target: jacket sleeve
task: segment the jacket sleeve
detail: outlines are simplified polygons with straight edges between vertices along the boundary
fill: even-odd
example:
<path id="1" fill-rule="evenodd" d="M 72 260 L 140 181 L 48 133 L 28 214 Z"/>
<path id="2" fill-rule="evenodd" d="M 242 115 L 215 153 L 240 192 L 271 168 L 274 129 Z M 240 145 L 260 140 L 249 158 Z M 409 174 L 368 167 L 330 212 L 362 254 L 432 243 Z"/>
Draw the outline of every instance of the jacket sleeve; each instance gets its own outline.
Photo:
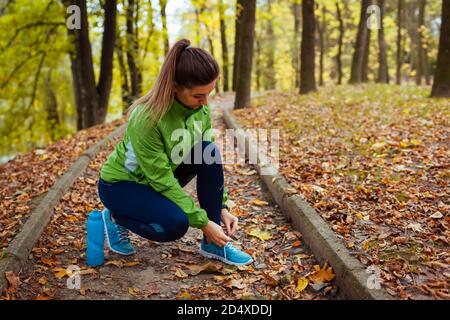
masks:
<path id="1" fill-rule="evenodd" d="M 212 128 L 211 115 L 209 106 L 208 105 L 207 111 L 207 115 L 205 132 L 210 129 L 209 134 L 204 135 L 204 140 L 209 141 L 215 142 L 215 137 L 212 133 Z M 226 203 L 228 199 L 228 192 L 225 186 L 225 184 L 223 190 L 222 208 L 228 208 L 228 205 L 227 207 Z M 222 157 L 222 161 L 224 161 L 223 159 Z"/>
<path id="2" fill-rule="evenodd" d="M 187 216 L 190 226 L 201 228 L 205 226 L 209 221 L 205 210 L 196 206 L 193 200 L 183 189 L 175 177 L 171 169 L 168 156 L 165 152 L 162 136 L 160 132 L 156 126 L 151 126 L 142 121 L 132 121 L 136 119 L 131 119 L 127 131 L 132 146 L 139 166 L 144 174 L 148 185 L 180 207 Z"/>

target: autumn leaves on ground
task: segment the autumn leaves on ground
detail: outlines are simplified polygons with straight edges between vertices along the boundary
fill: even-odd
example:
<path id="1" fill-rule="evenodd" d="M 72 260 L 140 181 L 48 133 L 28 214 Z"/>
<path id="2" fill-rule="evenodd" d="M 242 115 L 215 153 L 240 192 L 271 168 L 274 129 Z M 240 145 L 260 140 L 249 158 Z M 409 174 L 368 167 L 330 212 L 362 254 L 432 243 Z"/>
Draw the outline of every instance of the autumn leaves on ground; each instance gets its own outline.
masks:
<path id="1" fill-rule="evenodd" d="M 240 218 L 240 228 L 235 237 L 236 243 L 254 257 L 255 262 L 252 266 L 238 268 L 207 260 L 198 254 L 198 243 L 202 236 L 200 230 L 192 229 L 179 241 L 160 244 L 135 236 L 131 239 L 137 248 L 137 254 L 126 258 L 107 251 L 105 265 L 95 269 L 87 266 L 85 256 L 85 224 L 87 215 L 93 208 L 103 208 L 98 198 L 96 185 L 100 167 L 115 144 L 110 144 L 108 148 L 102 151 L 56 206 L 52 220 L 36 245 L 26 265 L 18 275 L 8 274 L 10 285 L 3 299 L 331 299 L 339 292 L 334 283 L 335 276 L 331 267 L 326 264 L 320 264 L 305 246 L 299 233 L 293 230 L 280 211 L 272 202 L 262 187 L 255 170 L 245 163 L 224 166 L 227 189 L 234 204 L 232 212 Z M 51 163 L 62 157 L 77 144 L 87 144 L 84 140 L 88 137 L 93 140 L 98 140 L 120 124 L 115 123 L 108 126 L 90 129 L 70 140 L 50 146 L 45 150 L 36 150 L 9 163 L 2 167 L 4 197 L 7 201 L 2 203 L 2 212 L 9 212 L 2 219 L 2 224 L 11 226 L 7 231 L 8 238 L 2 236 L 4 247 L 17 232 L 33 205 L 33 198 L 42 193 L 50 187 L 55 177 L 62 173 L 61 165 L 52 167 Z M 81 286 L 78 291 L 66 287 L 70 275 L 69 266 L 79 266 L 81 276 Z M 216 108 L 214 112 L 214 128 L 225 130 L 220 110 Z M 24 207 L 21 219 L 13 216 L 14 210 L 20 206 Z M 195 180 L 185 188 L 195 198 Z M 30 171 L 38 178 L 27 179 Z M 32 164 L 32 171 L 29 164 L 23 165 L 30 160 Z M 5 179 L 14 173 L 14 178 Z M 14 187 L 7 189 L 12 183 Z"/>
<path id="2" fill-rule="evenodd" d="M 450 236 L 449 196 L 450 160 L 450 103 L 448 99 L 433 100 L 429 98 L 427 90 L 416 87 L 404 87 L 380 85 L 323 88 L 321 92 L 302 97 L 284 94 L 268 95 L 255 101 L 252 112 L 242 110 L 233 112 L 246 127 L 265 127 L 269 122 L 272 128 L 280 128 L 280 172 L 317 211 L 345 243 L 348 249 L 366 266 L 377 266 L 380 270 L 382 282 L 391 295 L 402 298 L 449 298 L 450 258 L 449 244 Z"/>
<path id="3" fill-rule="evenodd" d="M 415 87 L 368 85 L 323 88 L 322 92 L 300 97 L 296 94 L 270 93 L 254 100 L 252 110 L 232 111 L 243 126 L 250 128 L 271 126 L 280 129 L 280 172 L 329 224 L 351 253 L 367 267 L 374 266 L 380 270 L 381 284 L 395 299 L 449 299 L 449 293 L 449 165 L 449 100 L 432 100 L 426 97 L 428 91 Z M 303 243 L 301 234 L 293 230 L 265 190 L 253 168 L 245 163 L 224 166 L 226 183 L 231 198 L 235 205 L 231 211 L 240 218 L 240 229 L 236 237 L 237 243 L 254 257 L 255 263 L 249 267 L 232 268 L 221 263 L 208 261 L 196 252 L 201 233 L 192 228 L 183 239 L 169 244 L 160 244 L 133 236 L 138 253 L 128 259 L 108 252 L 105 265 L 96 269 L 87 267 L 85 259 L 85 217 L 93 208 L 102 208 L 96 189 L 99 168 L 113 147 L 113 142 L 99 154 L 56 207 L 53 218 L 40 239 L 21 274 L 8 274 L 10 284 L 4 299 L 307 299 L 333 299 L 338 292 L 332 268 L 319 262 Z M 1 183 L 1 248 L 6 247 L 41 197 L 75 160 L 83 150 L 114 130 L 120 123 L 116 122 L 81 132 L 71 139 L 59 141 L 42 150 L 35 150 L 0 167 Z M 70 265 L 80 266 L 82 283 L 79 290 L 67 289 L 68 269 Z M 224 132 L 220 109 L 216 108 L 214 127 Z M 190 183 L 186 190 L 195 197 L 195 183 Z"/>

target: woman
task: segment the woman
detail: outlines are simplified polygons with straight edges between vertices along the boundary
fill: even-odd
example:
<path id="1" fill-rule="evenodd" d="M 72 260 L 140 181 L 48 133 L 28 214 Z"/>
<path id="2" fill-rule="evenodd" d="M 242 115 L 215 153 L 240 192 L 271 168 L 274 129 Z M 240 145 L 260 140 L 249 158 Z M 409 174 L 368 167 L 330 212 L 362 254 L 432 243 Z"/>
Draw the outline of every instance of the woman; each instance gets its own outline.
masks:
<path id="1" fill-rule="evenodd" d="M 246 265 L 253 261 L 251 256 L 232 245 L 230 236 L 235 233 L 239 220 L 226 209 L 227 193 L 224 187 L 223 170 L 218 149 L 209 134 L 211 127 L 211 115 L 207 102 L 208 96 L 215 87 L 219 74 L 219 67 L 214 58 L 203 49 L 191 47 L 189 40 L 183 39 L 174 44 L 167 55 L 154 86 L 147 95 L 139 99 L 130 107 L 128 125 L 122 141 L 118 143 L 102 167 L 98 186 L 99 196 L 106 208 L 103 213 L 107 242 L 111 250 L 120 254 L 127 255 L 136 253 L 128 237 L 128 230 L 153 241 L 164 242 L 173 241 L 182 237 L 190 226 L 201 229 L 204 235 L 200 245 L 200 253 L 207 257 L 217 259 L 229 264 L 238 265 Z M 200 207 L 197 207 L 191 197 L 181 188 L 197 175 L 197 191 Z M 226 234 L 221 226 L 221 222 L 225 225 Z"/>

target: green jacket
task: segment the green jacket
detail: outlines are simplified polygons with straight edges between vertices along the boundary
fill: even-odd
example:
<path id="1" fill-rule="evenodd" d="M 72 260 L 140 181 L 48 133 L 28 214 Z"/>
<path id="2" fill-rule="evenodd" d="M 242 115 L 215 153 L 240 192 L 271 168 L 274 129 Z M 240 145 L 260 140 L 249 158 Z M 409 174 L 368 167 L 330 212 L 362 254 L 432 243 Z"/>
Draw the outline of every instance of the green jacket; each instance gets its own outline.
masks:
<path id="1" fill-rule="evenodd" d="M 211 115 L 209 106 L 205 105 L 195 110 L 186 107 L 174 99 L 171 107 L 156 126 L 150 126 L 147 119 L 142 114 L 142 109 L 139 105 L 131 115 L 123 138 L 117 145 L 101 168 L 100 175 L 101 179 L 111 183 L 122 181 L 132 181 L 149 186 L 169 199 L 181 208 L 187 216 L 191 226 L 198 228 L 204 227 L 209 221 L 205 210 L 196 206 L 192 198 L 182 188 L 173 173 L 179 163 L 174 163 L 171 154 L 175 146 L 181 161 L 194 145 L 201 139 L 208 141 L 214 141 L 214 137 L 205 131 L 211 128 Z M 183 140 L 180 136 L 176 141 L 171 140 L 172 133 L 177 129 L 188 129 L 183 132 L 190 132 Z M 224 187 L 222 207 L 227 200 L 227 191 Z"/>

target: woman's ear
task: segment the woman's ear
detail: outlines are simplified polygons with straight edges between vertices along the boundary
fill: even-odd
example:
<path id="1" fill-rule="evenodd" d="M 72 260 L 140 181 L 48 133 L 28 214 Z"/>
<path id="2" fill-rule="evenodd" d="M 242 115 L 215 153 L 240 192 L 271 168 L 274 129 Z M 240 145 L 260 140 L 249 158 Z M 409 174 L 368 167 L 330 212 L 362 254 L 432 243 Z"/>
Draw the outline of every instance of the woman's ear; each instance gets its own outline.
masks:
<path id="1" fill-rule="evenodd" d="M 174 82 L 174 87 L 173 85 L 174 91 L 176 94 L 180 89 L 180 87 L 178 83 Z"/>

